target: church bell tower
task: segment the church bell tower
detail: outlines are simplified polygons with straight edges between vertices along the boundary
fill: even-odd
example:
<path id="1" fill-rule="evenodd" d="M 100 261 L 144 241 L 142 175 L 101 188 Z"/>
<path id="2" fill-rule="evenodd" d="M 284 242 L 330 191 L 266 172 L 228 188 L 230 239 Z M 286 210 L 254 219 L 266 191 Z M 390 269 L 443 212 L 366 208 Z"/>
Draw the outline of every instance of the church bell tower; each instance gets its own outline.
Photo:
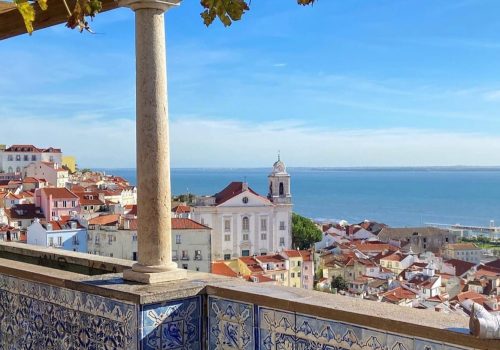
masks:
<path id="1" fill-rule="evenodd" d="M 278 204 L 291 204 L 290 177 L 291 176 L 287 173 L 285 163 L 280 159 L 280 155 L 278 153 L 278 160 L 273 164 L 273 168 L 271 173 L 268 177 L 269 189 L 268 197 L 273 203 Z"/>

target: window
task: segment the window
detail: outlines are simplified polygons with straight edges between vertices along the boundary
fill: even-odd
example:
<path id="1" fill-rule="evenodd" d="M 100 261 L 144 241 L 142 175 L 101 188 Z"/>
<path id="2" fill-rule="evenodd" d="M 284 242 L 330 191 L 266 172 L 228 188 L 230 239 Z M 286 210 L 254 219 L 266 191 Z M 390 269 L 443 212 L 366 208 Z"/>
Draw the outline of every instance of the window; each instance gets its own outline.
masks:
<path id="1" fill-rule="evenodd" d="M 50 156 L 49 159 L 50 162 L 54 162 L 54 157 L 52 156 Z"/>
<path id="2" fill-rule="evenodd" d="M 74 201 L 72 201 L 72 207 L 76 207 L 76 202 Z"/>
<path id="3" fill-rule="evenodd" d="M 20 161 L 21 159 L 21 155 L 16 155 L 16 161 Z"/>
<path id="4" fill-rule="evenodd" d="M 249 218 L 247 217 L 243 217 L 242 222 L 242 230 L 245 231 L 249 231 Z"/>
<path id="5" fill-rule="evenodd" d="M 84 210 L 88 210 L 88 207 L 86 206 L 84 206 Z"/>
<path id="6" fill-rule="evenodd" d="M 173 250 L 172 253 L 172 260 L 178 260 L 178 252 L 177 250 Z"/>
<path id="7" fill-rule="evenodd" d="M 54 246 L 54 242 L 53 237 L 49 237 L 49 246 Z"/>
<path id="8" fill-rule="evenodd" d="M 229 241 L 231 240 L 231 235 L 227 234 L 225 235 L 224 236 L 224 241 L 228 242 Z"/>
<path id="9" fill-rule="evenodd" d="M 283 272 L 280 276 L 282 281 L 284 281 L 284 275 Z"/>
<path id="10" fill-rule="evenodd" d="M 54 200 L 53 205 L 56 209 L 58 207 L 58 203 L 59 202 L 55 201 Z"/>
<path id="11" fill-rule="evenodd" d="M 265 233 L 261 233 L 261 240 L 267 240 L 267 234 Z"/>
<path id="12" fill-rule="evenodd" d="M 20 227 L 22 226 L 22 221 L 17 221 L 17 226 Z"/>
<path id="13" fill-rule="evenodd" d="M 294 267 L 295 267 L 295 261 L 291 261 L 291 266 Z"/>
<path id="14" fill-rule="evenodd" d="M 13 161 L 13 155 L 9 155 L 8 157 L 8 161 Z"/>
<path id="15" fill-rule="evenodd" d="M 133 235 L 132 238 L 132 240 L 133 242 L 137 241 L 137 235 Z"/>
<path id="16" fill-rule="evenodd" d="M 224 260 L 230 260 L 231 258 L 231 254 L 224 254 Z"/>
<path id="17" fill-rule="evenodd" d="M 113 253 L 110 253 L 109 256 L 112 257 L 113 257 Z"/>
<path id="18" fill-rule="evenodd" d="M 265 218 L 261 218 L 260 225 L 261 223 L 260 227 L 261 225 L 261 231 L 267 231 L 267 219 Z"/>
<path id="19" fill-rule="evenodd" d="M 188 251 L 186 250 L 182 250 L 182 252 L 181 259 L 184 260 L 189 260 Z"/>
<path id="20" fill-rule="evenodd" d="M 37 159 L 36 155 L 32 155 L 31 158 L 32 161 L 36 161 Z"/>
<path id="21" fill-rule="evenodd" d="M 113 236 L 112 235 L 108 235 L 108 244 L 110 244 L 111 245 L 113 241 Z"/>
<path id="22" fill-rule="evenodd" d="M 248 204 L 249 200 L 248 197 L 243 197 L 242 201 L 244 204 Z"/>
<path id="23" fill-rule="evenodd" d="M 445 239 L 446 242 L 449 242 L 449 238 L 447 236 Z"/>
<path id="24" fill-rule="evenodd" d="M 297 274 L 297 277 L 301 277 L 301 273 L 299 271 Z"/>
<path id="25" fill-rule="evenodd" d="M 137 252 L 133 252 L 132 260 L 135 261 L 137 261 Z"/>
<path id="26" fill-rule="evenodd" d="M 25 160 L 23 161 L 29 161 L 29 156 L 28 155 L 24 155 L 23 159 Z"/>
<path id="27" fill-rule="evenodd" d="M 297 263 L 297 267 L 298 265 L 300 268 L 301 265 L 301 261 L 298 261 Z"/>
<path id="28" fill-rule="evenodd" d="M 308 280 L 308 276 L 306 274 L 304 277 L 304 280 Z"/>
<path id="29" fill-rule="evenodd" d="M 280 246 L 284 246 L 285 245 L 285 241 L 284 237 L 280 237 Z"/>
<path id="30" fill-rule="evenodd" d="M 182 268 L 187 270 L 188 268 L 188 264 L 182 264 Z"/>
<path id="31" fill-rule="evenodd" d="M 243 239 L 244 241 L 248 241 L 249 239 L 249 234 L 243 234 Z"/>
<path id="32" fill-rule="evenodd" d="M 244 256 L 250 256 L 250 251 L 248 250 L 242 250 L 242 251 L 241 255 Z"/>
<path id="33" fill-rule="evenodd" d="M 224 231 L 228 232 L 229 231 L 231 230 L 231 223 L 230 219 L 225 219 L 224 222 Z"/>
<path id="34" fill-rule="evenodd" d="M 283 182 L 280 182 L 279 187 L 279 194 L 280 196 L 284 196 L 285 192 L 284 194 L 284 186 Z"/>
<path id="35" fill-rule="evenodd" d="M 100 238 L 98 234 L 96 234 L 95 239 L 95 244 L 99 244 L 100 242 Z"/>
<path id="36" fill-rule="evenodd" d="M 92 235 L 91 234 L 87 234 L 87 238 L 89 242 L 90 241 L 92 240 Z"/>
<path id="37" fill-rule="evenodd" d="M 66 208 L 67 206 L 67 201 L 63 201 L 63 208 Z"/>
<path id="38" fill-rule="evenodd" d="M 58 242 L 58 246 L 62 246 L 62 237 L 60 236 L 58 237 L 57 238 Z"/>
<path id="39" fill-rule="evenodd" d="M 295 273 L 291 273 L 291 278 L 295 278 Z"/>
<path id="40" fill-rule="evenodd" d="M 284 221 L 280 221 L 280 224 L 279 229 L 281 230 L 285 230 L 285 222 Z"/>
<path id="41" fill-rule="evenodd" d="M 73 245 L 79 245 L 79 240 L 77 235 L 74 235 L 72 239 Z"/>
<path id="42" fill-rule="evenodd" d="M 195 260 L 202 260 L 201 254 L 201 250 L 195 250 Z"/>
<path id="43" fill-rule="evenodd" d="M 176 244 L 181 244 L 181 235 L 176 235 Z"/>

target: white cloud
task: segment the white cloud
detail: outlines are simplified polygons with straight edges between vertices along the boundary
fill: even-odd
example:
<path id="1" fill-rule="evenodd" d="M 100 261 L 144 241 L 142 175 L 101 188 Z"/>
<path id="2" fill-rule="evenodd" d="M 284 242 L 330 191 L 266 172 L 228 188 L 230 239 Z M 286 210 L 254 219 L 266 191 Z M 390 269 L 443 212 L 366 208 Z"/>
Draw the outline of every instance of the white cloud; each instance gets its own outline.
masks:
<path id="1" fill-rule="evenodd" d="M 430 165 L 500 165 L 500 137 L 475 133 L 457 133 L 412 129 L 384 129 L 336 130 L 333 126 L 329 128 L 310 127 L 304 122 L 287 120 L 258 123 L 250 123 L 233 119 L 221 120 L 191 116 L 171 120 L 171 133 L 172 167 L 256 167 L 267 166 L 274 161 L 278 150 L 289 166 L 407 166 Z M 75 155 L 81 167 L 135 167 L 135 121 L 131 119 L 109 119 L 94 115 L 80 115 L 62 120 L 53 118 L 20 117 L 12 118 L 0 116 L 2 131 L 19 130 L 23 132 L 3 132 L 2 144 L 29 143 L 41 146 L 61 147 L 64 153 Z"/>

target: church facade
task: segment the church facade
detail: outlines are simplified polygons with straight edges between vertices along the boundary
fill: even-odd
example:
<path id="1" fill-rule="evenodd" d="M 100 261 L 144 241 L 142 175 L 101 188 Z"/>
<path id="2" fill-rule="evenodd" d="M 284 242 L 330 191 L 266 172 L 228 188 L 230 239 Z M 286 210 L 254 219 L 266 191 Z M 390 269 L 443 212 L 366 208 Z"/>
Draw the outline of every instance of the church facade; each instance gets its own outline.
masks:
<path id="1" fill-rule="evenodd" d="M 289 249 L 292 247 L 292 198 L 290 188 L 290 176 L 287 172 L 285 165 L 279 158 L 268 177 L 269 192 L 266 198 L 250 188 L 246 182 L 233 182 L 221 191 L 212 196 L 197 198 L 196 204 L 192 209 L 193 219 L 212 228 L 212 237 L 211 242 L 212 260 L 227 260 L 244 256 L 263 255 Z"/>

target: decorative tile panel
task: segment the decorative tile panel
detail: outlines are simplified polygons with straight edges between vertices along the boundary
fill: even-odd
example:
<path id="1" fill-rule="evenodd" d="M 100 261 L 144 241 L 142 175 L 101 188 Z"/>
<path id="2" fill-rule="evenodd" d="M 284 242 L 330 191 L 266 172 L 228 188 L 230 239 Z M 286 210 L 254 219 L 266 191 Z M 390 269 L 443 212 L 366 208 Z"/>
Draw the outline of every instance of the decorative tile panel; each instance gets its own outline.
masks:
<path id="1" fill-rule="evenodd" d="M 142 306 L 141 313 L 142 322 L 141 327 L 141 347 L 143 350 L 192 349 L 201 349 L 201 343 L 202 319 L 201 296 L 184 299 Z"/>
<path id="2" fill-rule="evenodd" d="M 11 349 L 137 349 L 137 306 L 96 295 L 89 294 L 45 284 L 32 282 L 0 274 L 0 348 Z"/>
<path id="3" fill-rule="evenodd" d="M 255 348 L 257 332 L 254 332 L 254 308 L 253 304 L 244 303 L 208 296 L 208 337 L 210 349 L 237 349 L 246 350 Z"/>

